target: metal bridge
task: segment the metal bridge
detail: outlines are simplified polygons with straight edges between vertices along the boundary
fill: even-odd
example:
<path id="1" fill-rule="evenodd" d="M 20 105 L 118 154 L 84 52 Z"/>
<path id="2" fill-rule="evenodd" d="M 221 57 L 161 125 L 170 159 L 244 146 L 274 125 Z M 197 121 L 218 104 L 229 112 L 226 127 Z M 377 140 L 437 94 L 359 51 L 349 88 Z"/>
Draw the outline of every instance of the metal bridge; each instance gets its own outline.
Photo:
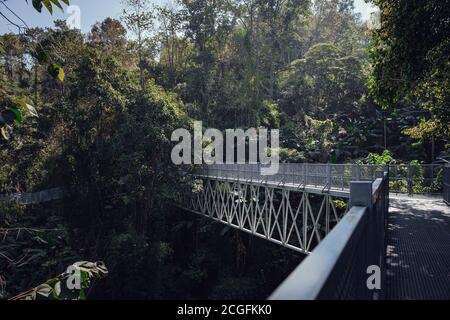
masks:
<path id="1" fill-rule="evenodd" d="M 207 216 L 215 220 L 300 252 L 308 254 L 316 244 L 320 242 L 340 220 L 347 211 L 350 194 L 351 181 L 356 180 L 372 181 L 377 172 L 382 166 L 330 165 L 281 164 L 279 173 L 271 176 L 261 176 L 261 164 L 240 164 L 238 165 L 217 165 L 207 166 L 197 171 L 195 176 L 198 186 L 197 193 L 188 194 L 184 203 L 187 210 Z"/>
<path id="2" fill-rule="evenodd" d="M 279 174 L 272 176 L 261 176 L 261 164 L 208 165 L 195 172 L 196 187 L 181 200 L 185 209 L 302 253 L 309 255 L 272 295 L 270 299 L 450 299 L 450 210 L 439 200 L 442 205 L 434 213 L 433 220 L 417 206 L 432 208 L 431 201 L 428 197 L 408 198 L 397 194 L 429 194 L 442 192 L 448 202 L 450 185 L 450 168 L 427 166 L 385 166 L 317 164 L 281 164 Z M 371 288 L 367 284 L 368 274 L 374 266 L 380 268 L 380 287 Z M 409 206 L 403 207 L 402 215 L 394 210 L 400 204 L 406 204 L 409 200 Z M 426 246 L 431 247 L 432 257 L 422 252 Z M 412 239 L 422 245 L 410 246 Z M 394 203 L 389 214 L 390 202 Z"/>
<path id="3" fill-rule="evenodd" d="M 272 176 L 262 176 L 260 164 L 208 165 L 195 173 L 195 188 L 179 200 L 183 208 L 307 255 L 302 262 L 271 296 L 270 299 L 443 299 L 450 300 L 450 206 L 450 165 L 403 165 L 375 166 L 348 164 L 281 164 L 279 174 Z M 25 205 L 45 202 L 63 198 L 65 188 L 58 188 L 36 193 L 0 195 L 0 201 L 14 201 Z M 374 271 L 373 267 L 380 268 L 380 287 L 368 288 L 368 271 Z"/>

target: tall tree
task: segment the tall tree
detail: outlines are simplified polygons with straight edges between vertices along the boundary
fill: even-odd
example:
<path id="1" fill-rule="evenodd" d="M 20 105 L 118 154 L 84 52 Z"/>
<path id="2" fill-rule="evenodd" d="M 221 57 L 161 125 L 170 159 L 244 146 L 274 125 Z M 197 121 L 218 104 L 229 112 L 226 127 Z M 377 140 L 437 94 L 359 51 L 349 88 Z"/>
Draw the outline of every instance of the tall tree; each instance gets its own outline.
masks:
<path id="1" fill-rule="evenodd" d="M 372 40 L 371 57 L 373 61 L 373 72 L 369 85 L 371 94 L 375 101 L 385 108 L 398 109 L 405 107 L 415 107 L 427 111 L 429 115 L 423 117 L 416 127 L 406 131 L 411 136 L 428 140 L 433 140 L 437 138 L 450 139 L 450 114 L 449 110 L 450 100 L 450 69 L 448 62 L 450 58 L 450 0 L 415 1 L 401 0 L 390 1 L 384 0 L 372 0 L 381 9 L 381 28 L 373 32 Z"/>
<path id="2" fill-rule="evenodd" d="M 216 0 L 212 1 L 202 0 L 179 0 L 181 7 L 181 14 L 184 21 L 184 31 L 185 35 L 193 44 L 196 52 L 192 60 L 193 64 L 192 68 L 187 76 L 190 80 L 191 86 L 189 94 L 191 98 L 191 102 L 196 102 L 200 107 L 200 115 L 204 121 L 208 121 L 211 110 L 216 103 L 215 97 L 212 93 L 215 82 L 213 75 L 214 73 L 218 55 L 226 45 L 228 38 L 234 24 L 234 20 L 229 11 L 229 7 L 227 1 L 223 0 Z"/>
<path id="3" fill-rule="evenodd" d="M 123 12 L 122 18 L 126 26 L 133 34 L 135 38 L 136 48 L 138 55 L 138 66 L 140 74 L 140 79 L 141 87 L 144 88 L 146 79 L 144 74 L 146 58 L 145 60 L 145 54 L 152 45 L 150 35 L 154 28 L 154 9 L 149 0 L 125 0 L 123 1 L 127 8 Z"/>
<path id="4" fill-rule="evenodd" d="M 93 43 L 100 43 L 109 47 L 114 48 L 123 48 L 126 43 L 126 30 L 120 21 L 110 18 L 106 18 L 104 21 L 96 23 L 92 28 L 90 33 L 89 38 Z"/>

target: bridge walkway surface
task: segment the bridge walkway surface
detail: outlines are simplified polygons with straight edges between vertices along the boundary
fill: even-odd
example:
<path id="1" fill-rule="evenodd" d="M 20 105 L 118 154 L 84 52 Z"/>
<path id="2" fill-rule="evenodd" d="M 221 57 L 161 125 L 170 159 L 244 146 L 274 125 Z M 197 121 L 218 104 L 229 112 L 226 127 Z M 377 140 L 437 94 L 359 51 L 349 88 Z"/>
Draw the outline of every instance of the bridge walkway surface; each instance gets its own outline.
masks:
<path id="1" fill-rule="evenodd" d="M 450 300 L 450 208 L 441 199 L 425 198 L 411 198 L 400 196 L 392 196 L 390 202 L 390 210 L 387 243 L 387 283 L 386 298 L 390 300 Z"/>

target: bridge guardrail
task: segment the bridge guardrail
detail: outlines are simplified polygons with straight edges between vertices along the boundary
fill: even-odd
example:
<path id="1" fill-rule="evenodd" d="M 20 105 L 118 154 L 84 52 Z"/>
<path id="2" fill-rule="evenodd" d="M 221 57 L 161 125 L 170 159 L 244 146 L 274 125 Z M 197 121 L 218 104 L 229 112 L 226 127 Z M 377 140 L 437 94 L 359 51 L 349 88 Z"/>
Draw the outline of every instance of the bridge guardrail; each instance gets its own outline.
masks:
<path id="1" fill-rule="evenodd" d="M 197 175 L 202 175 L 210 177 L 218 177 L 228 179 L 250 181 L 261 181 L 269 183 L 291 184 L 298 186 L 311 186 L 342 190 L 349 189 L 351 181 L 373 181 L 375 177 L 375 173 L 380 170 L 385 170 L 386 166 L 382 165 L 335 164 L 313 164 L 291 163 L 280 163 L 278 174 L 267 176 L 261 175 L 261 169 L 265 165 L 257 164 L 231 164 L 209 165 L 201 167 L 197 172 Z"/>
<path id="2" fill-rule="evenodd" d="M 350 181 L 373 181 L 375 178 L 375 173 L 380 170 L 389 170 L 390 191 L 394 193 L 411 195 L 416 194 L 440 194 L 443 190 L 443 180 L 444 166 L 440 164 L 415 164 L 375 165 L 351 164 L 336 164 L 280 163 L 278 174 L 270 176 L 262 176 L 260 173 L 263 166 L 260 164 L 230 164 L 210 165 L 200 168 L 198 173 L 207 176 L 216 176 L 228 179 L 262 181 L 270 183 L 278 182 L 295 185 L 325 186 L 330 189 L 341 190 L 350 189 Z"/>
<path id="3" fill-rule="evenodd" d="M 180 208 L 204 216 L 242 231 L 305 254 L 309 254 L 313 249 L 333 228 L 347 212 L 350 190 L 340 191 L 323 189 L 325 187 L 315 188 L 311 186 L 295 186 L 278 183 L 266 183 L 259 181 L 246 181 L 214 176 L 196 176 L 193 188 L 180 197 L 178 201 Z"/>
<path id="4" fill-rule="evenodd" d="M 387 172 L 378 172 L 376 182 L 351 182 L 351 209 L 347 214 L 322 241 L 316 248 L 279 287 L 269 299 L 276 300 L 304 300 L 327 299 L 367 299 L 382 298 L 384 286 L 387 218 L 389 205 L 389 177 Z M 381 290 L 370 290 L 367 285 L 368 276 L 367 271 L 369 266 L 379 267 L 381 271 Z"/>
<path id="5" fill-rule="evenodd" d="M 450 164 L 447 164 L 444 169 L 443 186 L 443 197 L 445 202 L 449 205 L 450 205 Z"/>
<path id="6" fill-rule="evenodd" d="M 412 163 L 410 164 L 403 164 L 389 165 L 390 187 L 391 192 L 395 193 L 410 194 L 410 195 L 417 194 L 441 194 L 443 183 L 443 176 L 444 166 L 441 164 L 424 164 Z"/>
<path id="7" fill-rule="evenodd" d="M 65 188 L 54 188 L 50 189 L 32 193 L 22 193 L 8 194 L 0 195 L 0 201 L 8 201 L 15 202 L 22 205 L 30 205 L 43 203 L 62 199 L 66 190 Z"/>

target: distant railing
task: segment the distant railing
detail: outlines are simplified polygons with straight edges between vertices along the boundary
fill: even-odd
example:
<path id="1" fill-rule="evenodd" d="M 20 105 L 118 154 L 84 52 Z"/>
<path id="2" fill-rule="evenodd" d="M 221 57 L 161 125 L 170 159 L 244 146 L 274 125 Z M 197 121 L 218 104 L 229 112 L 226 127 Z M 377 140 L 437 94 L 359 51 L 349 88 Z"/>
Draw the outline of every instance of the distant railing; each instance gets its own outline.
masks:
<path id="1" fill-rule="evenodd" d="M 447 164 L 444 169 L 443 180 L 443 197 L 445 202 L 449 205 L 450 205 L 450 164 Z"/>
<path id="2" fill-rule="evenodd" d="M 55 200 L 61 200 L 64 196 L 64 188 L 54 188 L 52 189 L 46 190 L 33 193 L 18 193 L 12 194 L 0 195 L 0 201 L 8 201 L 15 202 L 22 205 L 30 205 L 43 203 Z"/>
<path id="3" fill-rule="evenodd" d="M 386 234 L 389 203 L 389 177 L 387 172 L 378 172 L 376 182 L 351 182 L 351 209 L 315 249 L 281 285 L 272 295 L 269 299 L 276 300 L 304 300 L 327 299 L 375 299 L 383 298 L 383 290 L 385 283 Z M 369 288 L 367 284 L 368 272 L 376 272 L 378 268 L 380 278 L 381 290 Z"/>
<path id="4" fill-rule="evenodd" d="M 350 181 L 374 181 L 376 172 L 385 168 L 385 166 L 375 165 L 341 164 L 312 164 L 290 163 L 280 163 L 278 174 L 272 175 L 262 175 L 261 170 L 265 166 L 260 164 L 231 164 L 209 165 L 204 166 L 196 171 L 196 175 L 211 177 L 215 177 L 230 180 L 260 182 L 272 184 L 300 186 L 311 186 L 332 189 L 345 190 L 350 188 Z"/>
<path id="5" fill-rule="evenodd" d="M 444 166 L 436 164 L 418 164 L 380 165 L 346 164 L 314 164 L 280 163 L 278 174 L 266 176 L 261 175 L 261 170 L 264 166 L 260 164 L 231 164 L 207 165 L 200 168 L 196 174 L 212 177 L 217 177 L 231 180 L 260 182 L 276 184 L 283 184 L 297 186 L 306 186 L 323 187 L 327 189 L 342 190 L 349 190 L 351 181 L 373 181 L 375 178 L 375 173 L 380 170 L 389 171 L 390 187 L 390 191 L 394 193 L 414 195 L 415 194 L 441 194 L 443 191 L 443 184 Z"/>
<path id="6" fill-rule="evenodd" d="M 390 187 L 391 192 L 396 193 L 411 194 L 409 195 L 418 194 L 441 194 L 443 190 L 443 180 L 444 166 L 440 164 L 416 164 L 413 163 L 409 164 L 389 165 Z"/>

